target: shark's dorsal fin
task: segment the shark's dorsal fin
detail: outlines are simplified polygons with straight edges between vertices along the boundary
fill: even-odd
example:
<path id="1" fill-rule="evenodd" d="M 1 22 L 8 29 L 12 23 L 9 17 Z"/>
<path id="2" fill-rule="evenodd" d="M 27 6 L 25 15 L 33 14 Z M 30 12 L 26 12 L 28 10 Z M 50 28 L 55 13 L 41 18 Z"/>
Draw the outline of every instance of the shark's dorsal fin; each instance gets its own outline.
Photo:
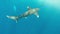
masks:
<path id="1" fill-rule="evenodd" d="M 27 6 L 27 9 L 30 10 L 32 8 L 29 6 Z"/>

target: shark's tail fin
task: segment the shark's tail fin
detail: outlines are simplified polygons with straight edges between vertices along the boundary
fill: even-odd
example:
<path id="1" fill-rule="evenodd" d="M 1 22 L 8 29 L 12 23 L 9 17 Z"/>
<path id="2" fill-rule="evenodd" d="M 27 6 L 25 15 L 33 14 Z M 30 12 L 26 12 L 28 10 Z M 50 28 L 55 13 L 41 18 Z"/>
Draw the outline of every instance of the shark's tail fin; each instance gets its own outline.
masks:
<path id="1" fill-rule="evenodd" d="M 18 21 L 18 17 L 16 16 L 10 16 L 6 15 L 7 18 L 11 19 L 16 21 L 17 24 Z"/>
<path id="2" fill-rule="evenodd" d="M 15 19 L 16 23 L 18 23 L 18 19 Z"/>

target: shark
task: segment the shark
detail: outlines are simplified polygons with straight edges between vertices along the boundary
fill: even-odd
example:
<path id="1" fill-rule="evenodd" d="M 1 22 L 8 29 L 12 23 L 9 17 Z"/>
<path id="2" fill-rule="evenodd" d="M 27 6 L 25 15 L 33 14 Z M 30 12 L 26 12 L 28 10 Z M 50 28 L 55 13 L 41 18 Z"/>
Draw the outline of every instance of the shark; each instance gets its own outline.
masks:
<path id="1" fill-rule="evenodd" d="M 39 17 L 39 13 L 38 15 L 39 8 L 32 8 L 28 6 L 27 7 L 28 10 L 24 13 L 18 16 L 12 16 L 6 15 L 7 18 L 17 21 L 15 22 L 18 23 L 18 20 L 22 18 L 27 18 L 27 16 L 34 14 L 38 19 Z"/>

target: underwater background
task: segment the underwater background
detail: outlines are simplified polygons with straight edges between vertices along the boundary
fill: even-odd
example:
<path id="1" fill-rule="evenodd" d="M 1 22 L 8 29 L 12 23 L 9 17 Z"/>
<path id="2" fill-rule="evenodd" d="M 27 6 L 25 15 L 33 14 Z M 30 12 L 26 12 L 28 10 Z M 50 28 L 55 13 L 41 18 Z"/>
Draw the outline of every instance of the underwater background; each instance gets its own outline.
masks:
<path id="1" fill-rule="evenodd" d="M 60 0 L 0 0 L 0 34 L 60 34 Z M 19 20 L 17 24 L 14 20 L 12 20 L 7 18 L 6 15 L 15 16 L 22 14 L 28 10 L 27 7 L 28 6 L 30 6 L 32 8 L 40 8 L 40 11 L 39 9 L 38 13 L 40 17 L 38 18 L 34 15 L 27 16 L 27 19 L 24 18 L 20 19 Z"/>

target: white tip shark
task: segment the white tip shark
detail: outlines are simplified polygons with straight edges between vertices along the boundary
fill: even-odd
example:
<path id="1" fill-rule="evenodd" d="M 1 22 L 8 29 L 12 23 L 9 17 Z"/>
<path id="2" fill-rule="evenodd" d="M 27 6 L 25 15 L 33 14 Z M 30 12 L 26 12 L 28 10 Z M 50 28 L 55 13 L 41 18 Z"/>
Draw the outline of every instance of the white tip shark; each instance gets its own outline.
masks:
<path id="1" fill-rule="evenodd" d="M 33 9 L 28 6 L 27 8 L 29 9 L 24 13 L 22 15 L 16 16 L 10 16 L 6 15 L 7 18 L 11 19 L 16 21 L 17 24 L 19 18 L 25 18 L 23 17 L 27 18 L 26 17 L 33 14 L 37 16 L 38 19 L 39 17 L 39 16 L 38 12 L 39 8 L 33 8 Z"/>

